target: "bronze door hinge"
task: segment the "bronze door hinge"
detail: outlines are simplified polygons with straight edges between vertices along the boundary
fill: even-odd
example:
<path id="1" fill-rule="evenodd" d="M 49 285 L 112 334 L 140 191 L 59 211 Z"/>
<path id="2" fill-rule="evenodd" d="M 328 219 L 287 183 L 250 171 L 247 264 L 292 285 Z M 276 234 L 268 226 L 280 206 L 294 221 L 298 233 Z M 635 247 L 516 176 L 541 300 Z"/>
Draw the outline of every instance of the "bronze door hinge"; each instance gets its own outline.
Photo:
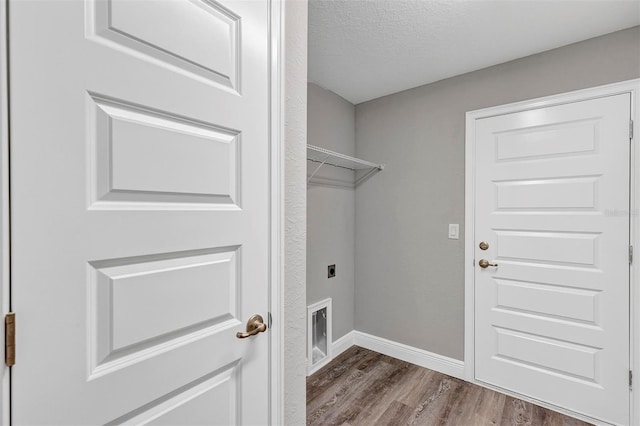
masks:
<path id="1" fill-rule="evenodd" d="M 5 316 L 5 364 L 10 367 L 15 364 L 15 313 L 11 312 Z"/>

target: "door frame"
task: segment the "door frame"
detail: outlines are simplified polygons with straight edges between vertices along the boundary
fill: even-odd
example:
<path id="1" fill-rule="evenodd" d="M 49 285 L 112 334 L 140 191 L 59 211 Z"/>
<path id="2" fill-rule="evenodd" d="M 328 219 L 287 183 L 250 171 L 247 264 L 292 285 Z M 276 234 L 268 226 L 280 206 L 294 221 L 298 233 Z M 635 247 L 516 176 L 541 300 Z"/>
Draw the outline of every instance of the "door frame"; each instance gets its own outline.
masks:
<path id="1" fill-rule="evenodd" d="M 640 253 L 640 172 L 640 148 L 636 146 L 640 132 L 640 78 L 626 81 L 519 102 L 466 112 L 465 157 L 465 297 L 464 343 L 465 380 L 488 388 L 493 389 L 584 420 L 601 424 L 602 422 L 561 407 L 535 400 L 525 396 L 475 380 L 474 314 L 475 232 L 475 120 L 539 108 L 565 104 L 580 101 L 626 93 L 631 94 L 631 116 L 634 122 L 633 136 L 630 153 L 630 171 L 631 175 L 630 194 L 631 219 L 630 224 L 630 244 L 637 248 L 635 253 Z M 640 322 L 640 258 L 637 254 L 630 268 L 630 364 L 631 369 L 640 379 L 640 326 L 633 327 Z M 631 390 L 630 395 L 630 424 L 640 424 L 640 392 Z M 636 383 L 635 388 L 640 390 L 640 384 Z"/>
<path id="2" fill-rule="evenodd" d="M 269 212 L 270 217 L 269 242 L 269 296 L 270 330 L 267 334 L 269 338 L 269 418 L 272 425 L 283 424 L 284 418 L 284 316 L 284 179 L 284 22 L 284 0 L 269 0 L 268 46 L 269 52 L 269 150 L 270 203 Z M 0 0 L 0 318 L 2 319 L 11 310 L 10 287 L 10 221 L 9 148 L 10 131 L 9 92 L 8 0 Z M 10 369 L 4 363 L 4 344 L 2 344 L 2 359 L 0 363 L 0 424 L 10 425 Z M 4 342 L 4 326 L 0 324 L 0 342 Z M 19 331 L 19 315 L 16 323 Z M 20 349 L 17 347 L 18 363 Z"/>

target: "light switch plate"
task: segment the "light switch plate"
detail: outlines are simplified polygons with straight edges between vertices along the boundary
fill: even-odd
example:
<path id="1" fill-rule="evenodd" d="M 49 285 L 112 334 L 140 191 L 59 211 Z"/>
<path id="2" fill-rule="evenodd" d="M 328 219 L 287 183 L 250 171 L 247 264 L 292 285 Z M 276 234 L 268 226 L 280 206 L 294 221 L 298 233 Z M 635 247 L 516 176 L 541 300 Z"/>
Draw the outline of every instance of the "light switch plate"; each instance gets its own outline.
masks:
<path id="1" fill-rule="evenodd" d="M 459 224 L 449 224 L 448 238 L 451 239 L 459 239 Z"/>

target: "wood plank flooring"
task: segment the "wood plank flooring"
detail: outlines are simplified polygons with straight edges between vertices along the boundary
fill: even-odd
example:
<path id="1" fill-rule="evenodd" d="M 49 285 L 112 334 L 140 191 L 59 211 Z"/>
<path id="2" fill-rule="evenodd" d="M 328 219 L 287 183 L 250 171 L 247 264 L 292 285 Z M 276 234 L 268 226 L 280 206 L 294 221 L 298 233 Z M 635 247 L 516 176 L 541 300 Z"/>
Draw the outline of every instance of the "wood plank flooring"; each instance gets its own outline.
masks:
<path id="1" fill-rule="evenodd" d="M 500 425 L 529 426 L 587 426 L 587 423 L 446 375 L 359 347 L 353 346 L 307 379 L 307 425 L 371 426 L 376 425 L 434 425 L 451 426 Z"/>

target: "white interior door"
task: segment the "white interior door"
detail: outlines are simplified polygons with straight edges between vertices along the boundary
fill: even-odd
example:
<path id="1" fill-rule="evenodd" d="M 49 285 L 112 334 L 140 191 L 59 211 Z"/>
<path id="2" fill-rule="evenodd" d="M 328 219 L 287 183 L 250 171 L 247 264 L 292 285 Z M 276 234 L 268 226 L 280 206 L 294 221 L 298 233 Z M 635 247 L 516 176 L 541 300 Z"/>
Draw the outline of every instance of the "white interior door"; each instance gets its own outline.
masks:
<path id="1" fill-rule="evenodd" d="M 10 0 L 10 41 L 12 301 L 18 319 L 17 362 L 12 372 L 12 413 L 14 424 L 268 424 L 269 386 L 268 332 L 244 339 L 235 338 L 253 313 L 268 317 L 269 144 L 268 1 L 225 0 Z"/>
<path id="2" fill-rule="evenodd" d="M 475 373 L 478 380 L 606 421 L 621 424 L 629 423 L 629 230 L 630 94 L 614 96 L 531 110 L 476 120 L 475 268 Z M 480 258 L 498 266 L 479 267 Z M 489 244 L 485 251 L 479 247 L 481 241 Z"/>

